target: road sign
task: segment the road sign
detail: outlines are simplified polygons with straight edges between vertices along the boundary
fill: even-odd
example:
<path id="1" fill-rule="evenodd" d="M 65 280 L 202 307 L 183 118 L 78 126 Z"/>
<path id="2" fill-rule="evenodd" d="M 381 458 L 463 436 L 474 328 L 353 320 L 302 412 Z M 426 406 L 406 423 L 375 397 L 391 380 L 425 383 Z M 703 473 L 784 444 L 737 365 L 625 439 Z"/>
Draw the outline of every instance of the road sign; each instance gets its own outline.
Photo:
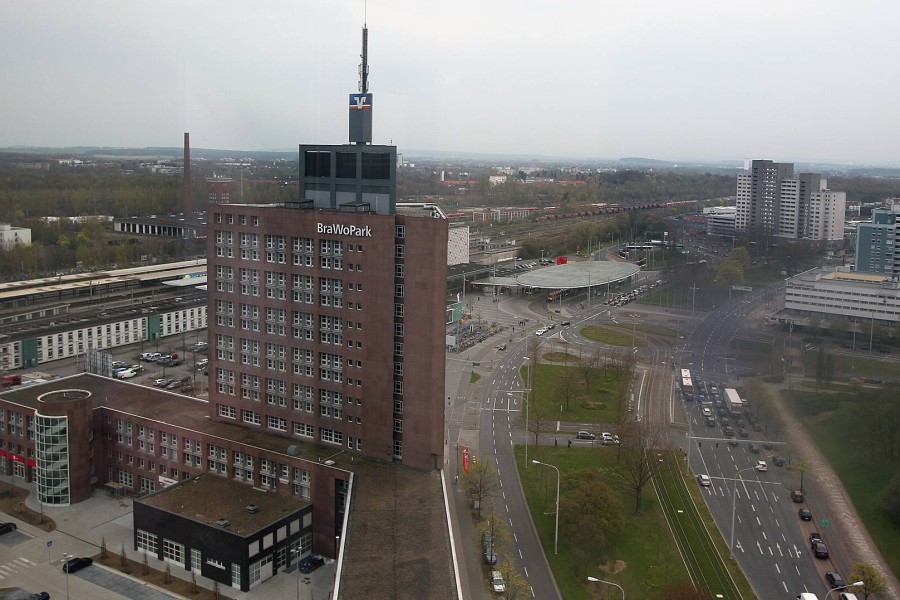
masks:
<path id="1" fill-rule="evenodd" d="M 826 528 L 829 526 L 830 522 L 828 519 L 824 519 L 824 517 L 821 521 L 822 526 L 825 528 Z"/>
<path id="2" fill-rule="evenodd" d="M 753 290 L 752 286 L 732 285 L 731 288 L 733 291 L 737 291 L 752 292 Z"/>
<path id="3" fill-rule="evenodd" d="M 48 548 L 52 547 L 53 543 L 52 540 L 48 540 L 46 544 Z"/>

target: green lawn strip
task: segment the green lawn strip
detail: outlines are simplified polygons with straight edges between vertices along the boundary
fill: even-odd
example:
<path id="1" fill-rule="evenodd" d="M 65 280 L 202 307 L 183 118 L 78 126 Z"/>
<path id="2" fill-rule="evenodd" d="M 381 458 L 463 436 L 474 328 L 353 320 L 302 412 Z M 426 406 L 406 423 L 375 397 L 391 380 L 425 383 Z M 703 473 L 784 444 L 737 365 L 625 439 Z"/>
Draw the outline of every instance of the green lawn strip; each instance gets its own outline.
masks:
<path id="1" fill-rule="evenodd" d="M 561 594 L 566 600 L 594 598 L 596 589 L 584 580 L 589 575 L 621 584 L 629 598 L 649 598 L 668 582 L 689 579 L 650 485 L 645 488 L 643 508 L 640 514 L 633 513 L 634 498 L 629 490 L 621 486 L 614 487 L 619 491 L 624 509 L 624 524 L 622 530 L 604 547 L 596 545 L 574 549 L 561 534 L 558 544 L 558 555 L 553 555 L 555 524 L 553 510 L 556 493 L 556 474 L 554 470 L 540 465 L 528 464 L 528 470 L 523 469 L 523 446 L 516 446 L 515 450 L 519 472 L 531 514 Z M 538 447 L 529 449 L 529 461 L 535 458 L 558 467 L 564 478 L 566 471 L 593 467 L 605 469 L 611 485 L 617 485 L 611 470 L 617 461 L 615 448 L 599 446 L 595 448 Z M 624 561 L 625 569 L 614 575 L 601 570 L 600 565 L 616 560 Z M 572 550 L 584 551 L 583 557 Z"/>
<path id="2" fill-rule="evenodd" d="M 472 372 L 470 378 L 470 383 L 475 383 L 481 379 L 480 375 L 474 372 Z"/>
<path id="3" fill-rule="evenodd" d="M 639 332 L 648 334 L 675 337 L 677 336 L 677 331 L 667 326 L 647 323 L 649 324 L 639 324 L 635 326 L 636 331 Z M 632 325 L 625 323 L 620 323 L 614 326 L 623 329 L 632 330 Z"/>
<path id="4" fill-rule="evenodd" d="M 861 374 L 868 376 L 891 381 L 900 381 L 900 367 L 894 362 L 879 360 L 876 353 L 870 356 L 864 355 L 849 356 L 844 354 L 831 353 L 826 350 L 824 354 L 831 354 L 833 363 L 835 379 L 845 379 L 855 377 Z M 818 349 L 804 353 L 804 361 L 805 373 L 809 376 L 815 377 L 818 358 Z"/>
<path id="5" fill-rule="evenodd" d="M 670 459 L 660 472 L 656 481 L 662 488 L 660 492 L 667 501 L 663 503 L 672 527 L 682 546 L 685 559 L 692 564 L 691 572 L 699 574 L 701 584 L 706 586 L 715 598 L 719 593 L 724 599 L 754 598 L 751 588 L 736 564 L 731 564 L 727 547 L 692 479 L 686 481 L 682 476 L 679 466 Z"/>
<path id="6" fill-rule="evenodd" d="M 530 410 L 543 409 L 552 420 L 579 421 L 597 423 L 618 423 L 617 408 L 612 401 L 612 391 L 615 387 L 613 376 L 607 371 L 600 369 L 594 369 L 589 378 L 589 387 L 585 382 L 583 371 L 574 366 L 538 364 L 532 378 L 533 389 Z M 571 377 L 567 403 L 566 393 L 561 387 L 565 377 Z M 527 369 L 523 366 L 519 375 L 525 382 L 527 375 Z"/>
<path id="7" fill-rule="evenodd" d="M 861 390 L 851 394 L 834 394 L 781 390 L 791 410 L 798 416 L 820 449 L 824 453 L 844 486 L 866 527 L 894 574 L 900 576 L 900 527 L 887 518 L 877 503 L 883 489 L 900 468 L 900 462 L 887 460 L 880 455 L 870 455 L 867 430 L 852 425 L 861 422 L 856 400 L 867 392 Z M 829 518 L 839 528 L 838 515 L 816 515 L 817 518 Z"/>
<path id="8" fill-rule="evenodd" d="M 647 346 L 645 342 L 639 338 L 634 338 L 631 333 L 621 332 L 612 327 L 600 326 L 589 326 L 581 329 L 580 332 L 582 336 L 590 340 L 611 345 L 620 346 L 633 347 L 632 343 L 634 340 L 634 346 L 641 347 Z"/>

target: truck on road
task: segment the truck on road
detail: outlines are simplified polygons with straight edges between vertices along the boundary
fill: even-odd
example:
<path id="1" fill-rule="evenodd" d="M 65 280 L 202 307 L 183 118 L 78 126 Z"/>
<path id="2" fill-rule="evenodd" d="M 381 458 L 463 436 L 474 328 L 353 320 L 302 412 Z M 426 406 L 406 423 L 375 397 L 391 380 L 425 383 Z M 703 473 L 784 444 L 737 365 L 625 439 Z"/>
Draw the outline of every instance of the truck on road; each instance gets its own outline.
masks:
<path id="1" fill-rule="evenodd" d="M 726 406 L 732 416 L 740 416 L 744 414 L 744 404 L 737 391 L 733 388 L 725 388 L 725 398 Z"/>

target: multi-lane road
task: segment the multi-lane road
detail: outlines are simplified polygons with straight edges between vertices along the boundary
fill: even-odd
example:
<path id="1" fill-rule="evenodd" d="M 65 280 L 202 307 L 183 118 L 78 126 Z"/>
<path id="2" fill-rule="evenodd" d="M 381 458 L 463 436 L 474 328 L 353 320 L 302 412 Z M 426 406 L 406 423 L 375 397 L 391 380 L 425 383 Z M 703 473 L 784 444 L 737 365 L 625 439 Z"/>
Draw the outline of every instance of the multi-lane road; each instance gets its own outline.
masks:
<path id="1" fill-rule="evenodd" d="M 748 438 L 737 438 L 737 445 L 726 444 L 719 416 L 717 428 L 709 428 L 696 405 L 685 403 L 690 429 L 688 454 L 693 472 L 710 476 L 712 485 L 703 489 L 710 510 L 733 554 L 759 597 L 794 599 L 800 592 L 809 591 L 823 596 L 829 590 L 823 577 L 824 570 L 835 570 L 845 575 L 849 573 L 850 561 L 834 524 L 827 528 L 821 523 L 800 521 L 797 508 L 806 505 L 793 503 L 789 491 L 797 486 L 798 475 L 786 467 L 773 465 L 772 456 L 787 456 L 787 449 L 780 441 L 767 439 L 763 432 L 749 432 Z M 719 308 L 706 316 L 688 336 L 682 357 L 682 364 L 690 363 L 694 379 L 734 383 L 735 364 L 730 356 L 730 343 L 753 311 L 766 301 L 769 291 L 759 290 Z M 821 532 L 828 543 L 830 559 L 817 560 L 810 551 L 809 532 Z M 808 493 L 815 493 L 815 480 L 807 474 L 805 488 Z M 767 461 L 768 470 L 762 473 L 754 468 L 759 460 Z M 759 453 L 751 452 L 750 444 L 756 445 Z M 771 451 L 759 447 L 770 443 Z"/>

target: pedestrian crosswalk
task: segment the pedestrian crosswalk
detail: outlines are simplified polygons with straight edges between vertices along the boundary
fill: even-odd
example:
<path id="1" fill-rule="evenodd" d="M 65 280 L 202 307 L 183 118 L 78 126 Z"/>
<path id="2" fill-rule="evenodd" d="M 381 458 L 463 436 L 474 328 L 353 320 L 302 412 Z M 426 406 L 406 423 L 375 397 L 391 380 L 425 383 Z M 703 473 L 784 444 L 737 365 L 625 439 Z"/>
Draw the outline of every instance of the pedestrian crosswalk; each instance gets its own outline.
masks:
<path id="1" fill-rule="evenodd" d="M 14 576 L 20 572 L 31 567 L 38 566 L 35 562 L 23 557 L 18 557 L 0 565 L 0 581 Z"/>

